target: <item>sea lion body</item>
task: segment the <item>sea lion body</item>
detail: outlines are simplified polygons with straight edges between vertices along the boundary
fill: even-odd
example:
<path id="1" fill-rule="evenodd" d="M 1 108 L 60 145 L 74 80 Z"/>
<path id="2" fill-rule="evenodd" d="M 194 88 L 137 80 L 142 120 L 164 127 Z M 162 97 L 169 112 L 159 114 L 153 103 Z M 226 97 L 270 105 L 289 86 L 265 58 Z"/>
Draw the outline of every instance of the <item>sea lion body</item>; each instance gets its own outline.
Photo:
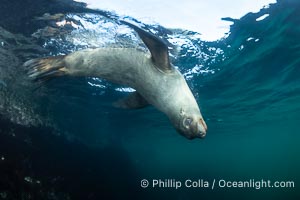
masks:
<path id="1" fill-rule="evenodd" d="M 122 108 L 142 108 L 150 104 L 167 115 L 174 126 L 181 134 L 190 139 L 197 137 L 202 138 L 205 136 L 207 127 L 204 121 L 197 103 L 182 74 L 168 62 L 168 58 L 159 59 L 160 54 L 157 54 L 155 59 L 153 49 L 150 54 L 134 48 L 96 48 L 77 51 L 65 56 L 53 57 L 41 59 L 34 59 L 25 63 L 25 66 L 29 68 L 29 76 L 35 79 L 40 79 L 63 75 L 76 76 L 90 76 L 103 78 L 109 81 L 134 88 L 137 91 L 131 95 L 126 99 L 119 101 L 115 105 Z M 148 47 L 149 49 L 149 41 L 145 41 L 149 37 L 143 33 L 138 32 Z M 157 66 L 160 64 L 165 66 L 163 67 Z"/>

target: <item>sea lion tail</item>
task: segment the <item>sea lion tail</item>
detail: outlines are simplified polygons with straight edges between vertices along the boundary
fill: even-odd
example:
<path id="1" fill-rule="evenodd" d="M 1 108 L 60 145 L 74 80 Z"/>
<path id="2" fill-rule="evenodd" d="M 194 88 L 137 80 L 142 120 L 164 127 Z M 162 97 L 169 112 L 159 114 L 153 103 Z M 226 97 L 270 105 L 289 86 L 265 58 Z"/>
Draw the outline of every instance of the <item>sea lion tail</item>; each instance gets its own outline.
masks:
<path id="1" fill-rule="evenodd" d="M 43 58 L 32 59 L 24 63 L 24 65 L 22 65 L 26 68 L 29 78 L 36 81 L 42 80 L 40 81 L 46 81 L 54 77 L 61 76 L 66 74 L 66 68 L 64 67 L 65 63 L 64 62 L 64 57 L 66 56 L 57 56 L 53 57 Z"/>

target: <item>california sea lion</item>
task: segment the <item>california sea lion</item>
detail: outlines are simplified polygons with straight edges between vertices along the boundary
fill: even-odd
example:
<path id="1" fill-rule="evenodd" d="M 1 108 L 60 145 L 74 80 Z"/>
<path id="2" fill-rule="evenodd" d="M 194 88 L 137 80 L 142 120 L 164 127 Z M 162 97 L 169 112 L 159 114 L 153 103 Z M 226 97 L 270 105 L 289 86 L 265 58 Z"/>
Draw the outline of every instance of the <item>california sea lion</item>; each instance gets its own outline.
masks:
<path id="1" fill-rule="evenodd" d="M 24 64 L 28 69 L 29 76 L 34 79 L 48 79 L 53 77 L 66 75 L 73 76 L 86 76 L 99 77 L 115 83 L 126 85 L 135 89 L 136 91 L 124 99 L 118 101 L 115 105 L 122 108 L 142 108 L 150 104 L 154 106 L 159 110 L 166 114 L 177 131 L 188 139 L 199 138 L 205 138 L 207 127 L 197 103 L 183 76 L 169 61 L 168 48 L 164 41 L 152 34 L 132 24 L 122 21 L 125 24 L 134 29 L 150 51 L 151 56 L 143 52 L 133 48 L 104 48 L 88 49 L 74 52 L 64 56 L 59 56 L 29 60 Z"/>

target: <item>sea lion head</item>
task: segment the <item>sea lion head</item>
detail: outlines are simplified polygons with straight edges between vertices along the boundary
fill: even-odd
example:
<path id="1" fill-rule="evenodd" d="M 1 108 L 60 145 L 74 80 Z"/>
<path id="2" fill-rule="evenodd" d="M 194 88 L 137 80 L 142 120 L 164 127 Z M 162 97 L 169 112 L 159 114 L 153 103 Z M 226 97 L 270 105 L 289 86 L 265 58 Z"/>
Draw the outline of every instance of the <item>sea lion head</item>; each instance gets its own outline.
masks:
<path id="1" fill-rule="evenodd" d="M 176 129 L 180 134 L 189 139 L 202 138 L 203 138 L 206 136 L 207 126 L 200 112 L 190 111 L 189 113 L 189 111 L 182 108 L 180 111 L 179 121 L 177 126 Z"/>

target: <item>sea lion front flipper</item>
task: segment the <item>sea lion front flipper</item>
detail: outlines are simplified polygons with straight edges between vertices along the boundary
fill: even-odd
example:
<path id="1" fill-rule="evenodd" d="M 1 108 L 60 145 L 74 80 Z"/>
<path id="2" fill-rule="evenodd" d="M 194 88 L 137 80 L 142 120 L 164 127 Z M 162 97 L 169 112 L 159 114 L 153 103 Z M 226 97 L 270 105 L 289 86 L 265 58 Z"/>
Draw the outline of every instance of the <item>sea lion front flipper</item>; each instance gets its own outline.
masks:
<path id="1" fill-rule="evenodd" d="M 152 59 L 155 64 L 156 67 L 165 72 L 171 71 L 172 67 L 169 60 L 168 47 L 164 41 L 158 37 L 128 22 L 122 20 L 121 22 L 125 24 L 134 29 L 150 51 L 152 56 Z"/>
<path id="2" fill-rule="evenodd" d="M 129 109 L 138 109 L 143 108 L 149 105 L 149 104 L 138 92 L 134 92 L 128 96 L 113 103 L 113 106 L 118 108 Z"/>

